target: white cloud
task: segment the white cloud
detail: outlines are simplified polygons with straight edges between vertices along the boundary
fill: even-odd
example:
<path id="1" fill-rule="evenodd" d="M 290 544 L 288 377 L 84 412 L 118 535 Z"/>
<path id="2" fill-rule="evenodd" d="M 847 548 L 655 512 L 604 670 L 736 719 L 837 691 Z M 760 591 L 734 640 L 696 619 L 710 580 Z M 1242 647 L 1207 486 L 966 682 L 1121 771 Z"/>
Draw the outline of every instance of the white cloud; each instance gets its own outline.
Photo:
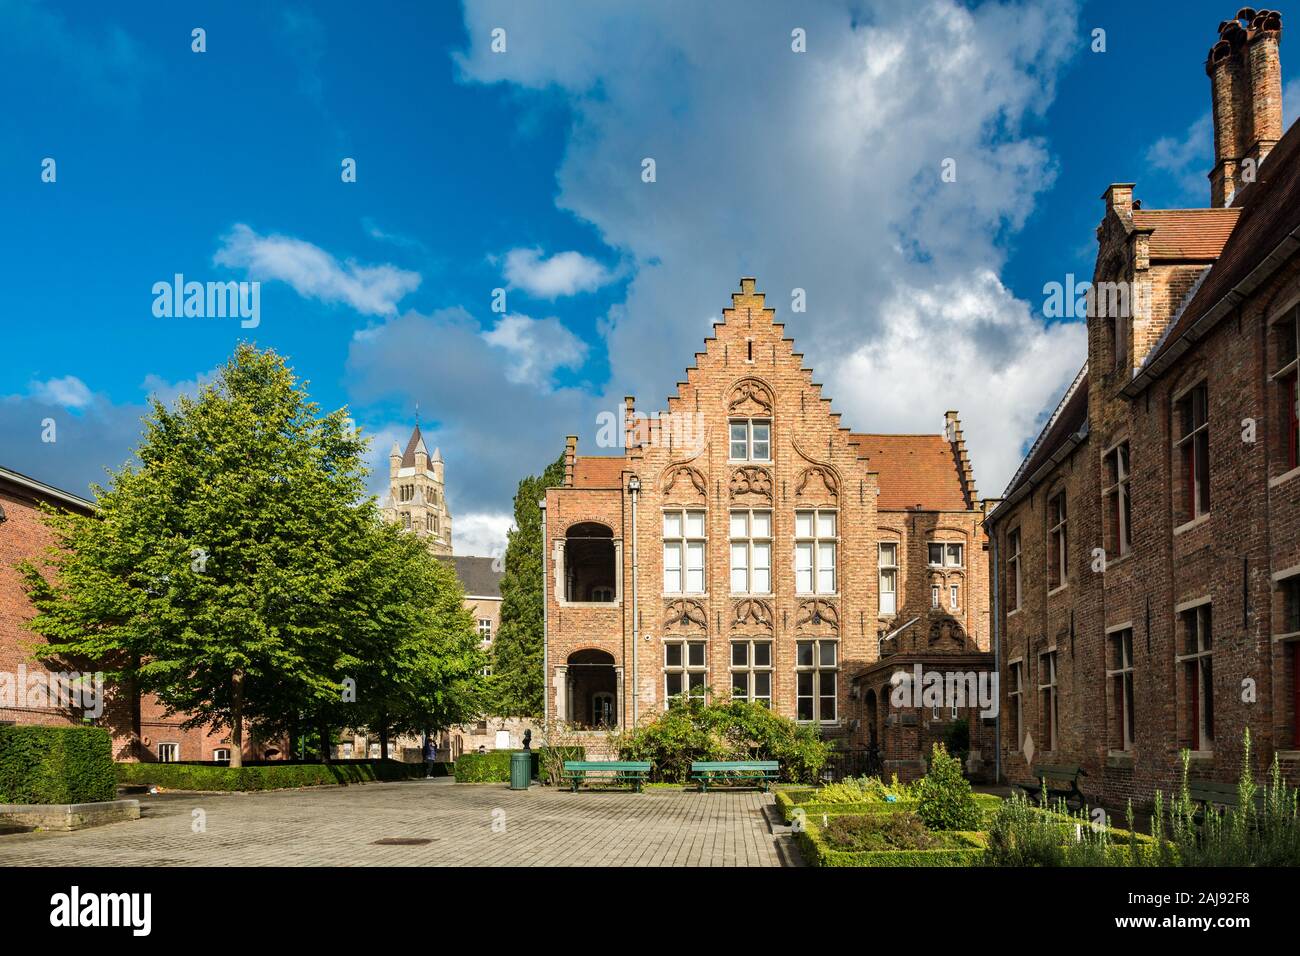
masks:
<path id="1" fill-rule="evenodd" d="M 38 401 L 60 406 L 72 410 L 83 410 L 94 404 L 95 398 L 86 384 L 76 376 L 69 375 L 64 377 L 32 382 L 30 388 L 30 395 Z"/>
<path id="2" fill-rule="evenodd" d="M 510 361 L 504 372 L 509 382 L 547 387 L 558 368 L 576 368 L 582 364 L 587 352 L 587 346 L 555 318 L 535 319 L 524 315 L 510 314 L 502 317 L 494 328 L 483 333 L 483 338 L 489 344 L 507 353 Z"/>
<path id="3" fill-rule="evenodd" d="M 1164 136 L 1151 145 L 1146 154 L 1146 161 L 1155 168 L 1169 174 L 1177 185 L 1179 201 L 1194 205 L 1206 205 L 1209 200 L 1209 184 L 1207 176 L 1213 164 L 1213 128 L 1211 114 L 1207 111 L 1191 124 L 1183 134 L 1176 136 Z"/>
<path id="4" fill-rule="evenodd" d="M 289 283 L 299 295 L 329 303 L 343 303 L 361 313 L 371 315 L 391 315 L 396 313 L 398 302 L 420 285 L 421 275 L 387 264 L 363 267 L 350 259 L 340 263 L 334 256 L 312 243 L 292 237 L 277 235 L 262 236 L 243 223 L 238 223 L 222 240 L 222 245 L 214 256 L 214 264 L 245 269 L 250 278 L 261 281 L 278 280 Z"/>
<path id="5" fill-rule="evenodd" d="M 181 394 L 191 398 L 197 397 L 202 388 L 214 382 L 221 372 L 221 368 L 214 368 L 206 372 L 198 374 L 192 379 L 171 382 L 154 373 L 147 374 L 140 387 L 167 407 L 173 405 Z"/>
<path id="6" fill-rule="evenodd" d="M 471 46 L 458 60 L 465 79 L 566 95 L 574 124 L 557 176 L 557 205 L 587 221 L 632 269 L 626 297 L 603 318 L 610 374 L 604 406 L 636 393 L 643 408 L 661 404 L 704 337 L 742 275 L 753 275 L 853 428 L 941 430 L 943 409 L 960 407 L 986 494 L 1000 490 L 1015 465 L 1013 452 L 1083 359 L 1080 341 L 1046 326 L 995 280 L 1005 261 L 1007 237 L 1020 228 L 1055 175 L 1055 162 L 1034 129 L 1054 97 L 1054 77 L 1078 47 L 1077 10 L 1072 0 L 1026 0 L 973 7 L 949 0 L 914 5 L 849 1 L 803 6 L 795 23 L 786 3 L 612 5 L 591 0 L 547 8 L 504 2 L 468 2 L 464 13 Z M 512 38 L 509 56 L 492 55 L 487 40 L 498 25 Z M 807 30 L 808 53 L 790 52 L 792 25 Z M 790 315 L 791 289 L 807 290 L 807 313 Z M 909 375 L 894 374 L 879 364 L 882 354 L 905 360 Z M 641 182 L 641 158 L 656 159 L 657 182 Z M 920 301 L 948 318 L 904 317 Z M 956 159 L 957 182 L 941 182 L 941 163 Z M 891 392 L 860 378 L 865 362 Z M 1013 320 L 986 313 L 992 302 L 1013 312 Z M 557 439 L 568 429 L 553 417 L 547 427 Z"/>
<path id="7" fill-rule="evenodd" d="M 453 550 L 455 554 L 491 557 L 504 556 L 507 540 L 507 533 L 513 523 L 513 515 L 502 512 L 472 512 L 457 516 L 453 511 Z"/>
<path id="8" fill-rule="evenodd" d="M 596 261 L 575 251 L 559 252 L 545 259 L 541 249 L 515 248 L 505 254 L 504 275 L 511 287 L 519 288 L 535 297 L 549 299 L 592 291 L 614 280 L 615 274 Z"/>

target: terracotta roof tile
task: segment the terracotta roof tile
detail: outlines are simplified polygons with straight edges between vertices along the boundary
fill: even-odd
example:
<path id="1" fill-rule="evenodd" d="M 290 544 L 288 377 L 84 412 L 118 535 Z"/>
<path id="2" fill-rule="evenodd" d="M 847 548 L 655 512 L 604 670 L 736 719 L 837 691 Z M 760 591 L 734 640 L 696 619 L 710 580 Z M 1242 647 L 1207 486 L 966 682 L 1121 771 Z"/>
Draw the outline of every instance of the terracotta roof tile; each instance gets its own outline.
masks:
<path id="1" fill-rule="evenodd" d="M 1235 208 L 1199 208 L 1193 209 L 1133 210 L 1132 217 L 1136 229 L 1153 229 L 1149 243 L 1149 255 L 1152 260 L 1196 260 L 1211 261 L 1219 256 L 1240 215 L 1240 210 Z"/>
<path id="2" fill-rule="evenodd" d="M 880 493 L 876 503 L 879 510 L 903 510 L 920 506 L 926 510 L 965 511 L 969 508 L 963 489 L 960 468 L 951 443 L 942 435 L 854 434 L 849 439 L 868 457 L 871 470 L 879 474 Z"/>
<path id="3" fill-rule="evenodd" d="M 597 488 L 621 488 L 621 478 L 626 462 L 625 457 L 578 456 L 575 461 L 574 472 L 574 487 Z"/>

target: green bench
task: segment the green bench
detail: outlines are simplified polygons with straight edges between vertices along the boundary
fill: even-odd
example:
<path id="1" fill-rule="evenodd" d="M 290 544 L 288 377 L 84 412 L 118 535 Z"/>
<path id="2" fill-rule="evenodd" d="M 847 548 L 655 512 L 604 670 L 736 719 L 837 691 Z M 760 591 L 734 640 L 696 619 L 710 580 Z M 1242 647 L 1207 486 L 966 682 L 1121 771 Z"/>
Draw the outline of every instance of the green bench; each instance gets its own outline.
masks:
<path id="1" fill-rule="evenodd" d="M 652 766 L 651 762 L 629 761 L 564 761 L 561 777 L 562 781 L 570 785 L 573 792 L 577 792 L 582 783 L 591 775 L 595 775 L 597 779 L 608 780 L 618 783 L 630 783 L 635 792 L 641 792 L 644 783 L 648 777 Z"/>
<path id="2" fill-rule="evenodd" d="M 779 765 L 778 761 L 693 761 L 691 765 L 691 779 L 698 780 L 701 792 L 706 792 L 710 783 L 723 782 L 727 783 L 748 782 L 758 786 L 762 791 L 767 791 L 772 783 L 778 779 Z"/>
<path id="3" fill-rule="evenodd" d="M 1191 800 L 1205 806 L 1214 806 L 1221 809 L 1239 807 L 1239 797 L 1238 784 L 1234 782 L 1222 782 L 1203 779 L 1188 778 L 1188 794 Z M 1255 793 L 1256 809 L 1263 809 L 1265 797 L 1263 788 L 1259 786 Z M 1198 810 L 1196 815 L 1198 820 L 1203 816 L 1203 810 Z"/>
<path id="4" fill-rule="evenodd" d="M 1087 801 L 1079 786 L 1079 778 L 1086 775 L 1086 771 L 1078 765 L 1040 765 L 1031 769 L 1036 783 L 1018 785 L 1031 796 L 1041 796 L 1045 788 L 1048 798 L 1064 799 L 1068 803 L 1083 804 Z"/>

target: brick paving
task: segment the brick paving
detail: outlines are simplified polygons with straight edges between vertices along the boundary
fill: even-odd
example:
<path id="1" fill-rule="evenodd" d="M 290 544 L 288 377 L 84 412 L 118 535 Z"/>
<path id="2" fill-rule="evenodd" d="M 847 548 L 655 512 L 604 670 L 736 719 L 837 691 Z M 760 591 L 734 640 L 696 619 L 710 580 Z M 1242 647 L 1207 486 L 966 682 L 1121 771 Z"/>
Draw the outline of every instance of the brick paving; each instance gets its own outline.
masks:
<path id="1" fill-rule="evenodd" d="M 28 833 L 0 836 L 0 867 L 56 865 L 101 866 L 176 866 L 199 865 L 278 866 L 412 865 L 419 866 L 779 866 L 797 862 L 797 855 L 769 832 L 763 810 L 773 797 L 752 791 L 702 794 L 661 788 L 640 794 L 624 792 L 558 792 L 551 788 L 512 792 L 503 784 L 474 785 L 435 780 L 248 794 L 171 794 L 141 797 L 142 819 L 69 833 Z M 378 839 L 428 839 L 425 845 L 373 845 Z M 206 832 L 192 832 L 196 808 L 205 814 Z"/>

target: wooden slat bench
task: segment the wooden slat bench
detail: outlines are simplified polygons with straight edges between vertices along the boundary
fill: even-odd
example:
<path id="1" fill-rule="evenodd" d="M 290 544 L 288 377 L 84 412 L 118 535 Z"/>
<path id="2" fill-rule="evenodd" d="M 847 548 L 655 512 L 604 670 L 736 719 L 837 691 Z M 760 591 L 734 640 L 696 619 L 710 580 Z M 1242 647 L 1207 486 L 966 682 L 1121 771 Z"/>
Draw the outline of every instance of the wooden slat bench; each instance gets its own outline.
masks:
<path id="1" fill-rule="evenodd" d="M 599 780 L 608 780 L 617 783 L 630 783 L 634 792 L 641 792 L 644 783 L 648 777 L 652 766 L 651 762 L 631 761 L 564 761 L 561 779 L 570 785 L 573 792 L 577 792 L 582 783 L 591 776 Z"/>
<path id="2" fill-rule="evenodd" d="M 706 792 L 710 783 L 727 782 L 725 783 L 749 782 L 765 791 L 778 779 L 779 765 L 778 761 L 693 761 L 691 765 L 691 779 L 698 780 L 701 792 Z"/>
<path id="3" fill-rule="evenodd" d="M 1076 803 L 1081 805 L 1087 801 L 1079 786 L 1079 778 L 1086 775 L 1086 771 L 1078 765 L 1040 765 L 1032 768 L 1032 773 L 1036 780 L 1035 784 L 1019 784 L 1031 796 L 1041 796 L 1045 785 L 1048 798 L 1064 799 L 1068 803 Z M 1061 785 L 1068 781 L 1068 786 Z"/>
<path id="4" fill-rule="evenodd" d="M 1214 806 L 1219 809 L 1230 808 L 1238 808 L 1239 804 L 1238 784 L 1234 782 L 1222 782 L 1188 777 L 1188 793 L 1191 800 L 1200 804 Z M 1255 792 L 1256 809 L 1262 809 L 1265 798 L 1264 788 L 1258 787 Z M 1197 810 L 1197 818 L 1203 817 L 1203 811 Z"/>

